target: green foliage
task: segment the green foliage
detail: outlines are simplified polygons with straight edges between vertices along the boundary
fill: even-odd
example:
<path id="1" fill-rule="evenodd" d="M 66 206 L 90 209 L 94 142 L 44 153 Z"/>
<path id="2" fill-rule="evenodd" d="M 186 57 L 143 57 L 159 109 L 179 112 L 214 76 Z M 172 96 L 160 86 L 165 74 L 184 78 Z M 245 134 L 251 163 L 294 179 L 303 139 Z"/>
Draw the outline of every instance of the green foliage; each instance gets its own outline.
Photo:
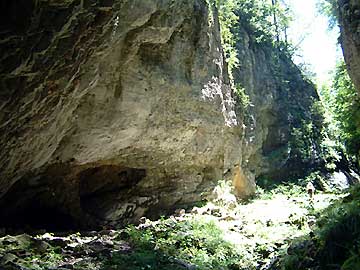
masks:
<path id="1" fill-rule="evenodd" d="M 42 254 L 40 254 L 35 252 L 30 256 L 26 257 L 22 263 L 22 265 L 28 269 L 37 270 L 47 269 L 55 266 L 60 262 L 63 260 L 63 255 L 61 254 L 61 250 L 58 248 L 50 248 L 52 249 L 48 249 L 46 253 Z"/>
<path id="2" fill-rule="evenodd" d="M 131 253 L 127 254 L 120 253 L 112 258 L 106 265 L 110 267 L 105 269 L 170 269 L 168 268 L 177 269 L 176 265 L 181 269 L 177 262 L 198 266 L 197 269 L 239 269 L 237 265 L 240 258 L 234 246 L 223 239 L 223 234 L 222 230 L 218 228 L 214 221 L 209 221 L 199 218 L 194 218 L 181 222 L 177 222 L 170 219 L 160 221 L 156 226 L 150 226 L 142 230 L 136 228 L 131 226 L 126 230 L 130 237 L 132 243 L 135 248 Z M 125 264 L 129 268 L 123 268 Z"/>
<path id="3" fill-rule="evenodd" d="M 341 268 L 341 270 L 349 270 L 360 269 L 360 257 L 359 253 L 354 253 L 353 255 L 346 260 L 343 264 Z"/>
<path id="4" fill-rule="evenodd" d="M 291 20 L 290 11 L 286 6 L 280 5 L 278 1 L 275 1 L 273 5 L 270 1 L 254 0 L 237 0 L 237 11 L 239 14 L 240 20 L 247 25 L 249 33 L 255 37 L 255 41 L 259 43 L 264 42 L 271 42 L 275 41 L 279 34 L 279 32 L 285 31 L 289 24 Z M 276 15 L 276 21 L 274 18 Z"/>
<path id="5" fill-rule="evenodd" d="M 337 201 L 321 212 L 317 213 L 318 219 L 316 223 L 316 227 L 311 236 L 309 236 L 294 242 L 292 246 L 289 250 L 291 251 L 280 260 L 281 269 L 297 270 L 308 269 L 332 269 L 351 270 L 360 269 L 360 214 L 360 184 L 350 190 L 350 194 L 341 200 Z"/>
<path id="6" fill-rule="evenodd" d="M 359 154 L 360 146 L 360 98 L 347 72 L 345 63 L 342 61 L 337 65 L 331 87 L 323 87 L 320 93 L 327 109 L 329 120 L 329 127 L 333 140 L 337 141 L 337 148 L 346 149 L 347 154 L 356 158 Z"/>
<path id="7" fill-rule="evenodd" d="M 276 0 L 273 5 L 270 1 L 254 0 L 207 0 L 210 8 L 217 7 L 221 33 L 222 46 L 224 51 L 226 61 L 228 65 L 228 69 L 231 80 L 233 80 L 233 69 L 239 66 L 240 62 L 236 48 L 237 38 L 237 32 L 240 27 L 244 28 L 248 33 L 252 42 L 260 44 L 261 43 L 268 43 L 272 46 L 287 50 L 288 45 L 286 39 L 281 40 L 279 36 L 279 31 L 285 33 L 291 19 L 289 9 L 284 5 L 280 5 Z M 241 96 L 241 101 L 248 105 L 249 102 L 243 94 L 244 93 L 239 93 L 240 88 L 236 87 L 235 92 Z"/>
<path id="8" fill-rule="evenodd" d="M 321 247 L 320 259 L 323 266 L 334 264 L 342 265 L 342 269 L 348 269 L 349 265 L 355 265 L 359 263 L 359 261 L 353 258 L 354 254 L 359 255 L 360 249 L 360 185 L 351 190 L 350 195 L 346 197 L 341 201 L 328 208 L 322 215 L 317 224 L 319 228 L 318 232 L 318 237 Z"/>
<path id="9" fill-rule="evenodd" d="M 300 125 L 293 127 L 291 135 L 290 142 L 291 153 L 292 157 L 300 160 L 304 163 L 308 163 L 313 164 L 317 162 L 322 159 L 326 158 L 327 151 L 322 143 L 325 136 L 326 138 L 326 134 L 324 119 L 324 109 L 321 103 L 318 101 L 313 100 L 308 117 L 302 119 Z"/>
<path id="10" fill-rule="evenodd" d="M 337 1 L 335 0 L 318 0 L 317 4 L 316 2 L 317 9 L 319 13 L 324 15 L 327 17 L 328 17 L 329 22 L 328 25 L 329 29 L 333 29 L 337 24 L 338 18 L 337 5 Z"/>
<path id="11" fill-rule="evenodd" d="M 313 156 L 315 148 L 316 143 L 315 141 L 316 137 L 313 135 L 314 129 L 315 131 L 314 126 L 312 122 L 308 121 L 302 120 L 301 126 L 298 128 L 293 128 L 291 135 L 292 135 L 291 146 L 292 151 L 294 156 L 299 158 L 304 162 L 309 161 L 315 156 Z"/>
<path id="12" fill-rule="evenodd" d="M 7 260 L 5 257 L 13 258 L 8 261 L 27 269 L 36 270 L 48 269 L 55 266 L 64 259 L 64 255 L 61 252 L 61 248 L 48 245 L 39 240 L 36 240 L 29 236 L 25 234 L 13 236 L 7 236 L 3 238 L 0 238 L 0 257 L 5 254 L 6 254 L 2 260 L 0 260 L 0 269 L 3 269 L 1 262 L 8 266 Z M 26 250 L 27 256 L 20 256 L 22 250 Z"/>
<path id="13" fill-rule="evenodd" d="M 236 45 L 236 37 L 232 30 L 235 25 L 239 19 L 235 13 L 236 7 L 236 0 L 217 0 L 216 4 L 219 14 L 219 19 L 221 32 L 222 44 L 225 56 L 226 62 L 227 62 L 230 76 L 232 76 L 232 72 L 233 68 L 237 67 L 239 63 L 237 56 Z"/>
<path id="14" fill-rule="evenodd" d="M 104 265 L 102 269 L 113 270 L 111 269 L 132 270 L 146 270 L 144 269 L 163 270 L 172 269 L 176 270 L 185 269 L 179 265 L 176 265 L 171 259 L 160 252 L 155 250 L 147 249 L 138 249 L 133 252 L 129 254 L 118 253 L 113 256 L 111 260 L 107 261 Z"/>
<path id="15" fill-rule="evenodd" d="M 257 190 L 257 197 L 261 199 L 270 199 L 274 198 L 274 196 L 281 194 L 281 195 L 285 195 L 289 197 L 294 197 L 301 196 L 306 193 L 305 186 L 305 184 L 301 185 L 301 183 L 288 183 L 274 184 L 269 181 L 268 182 L 264 179 L 262 179 L 260 185 L 261 185 Z"/>
<path id="16" fill-rule="evenodd" d="M 311 172 L 304 180 L 304 183 L 306 183 L 310 182 L 314 184 L 316 188 L 326 192 L 328 192 L 332 191 L 323 175 L 318 171 L 313 171 L 315 172 Z"/>
<path id="17" fill-rule="evenodd" d="M 309 173 L 316 171 L 321 171 L 322 173 L 330 172 L 334 172 L 340 162 L 348 164 L 349 163 L 344 154 L 344 148 L 341 141 L 338 136 L 338 128 L 334 128 L 335 121 L 329 112 L 335 108 L 334 104 L 330 109 L 328 102 L 324 101 L 323 94 L 321 94 L 322 100 L 313 100 L 309 111 L 306 115 L 302 117 L 301 124 L 293 128 L 290 140 L 291 156 L 300 160 L 304 165 L 308 164 L 310 169 Z M 327 190 L 326 186 L 326 182 L 322 177 L 318 177 L 317 181 L 323 190 Z"/>
<path id="18" fill-rule="evenodd" d="M 349 228 L 349 232 L 354 233 L 356 237 L 360 237 L 360 186 L 358 185 L 353 188 L 348 196 L 334 204 L 321 214 L 321 218 L 319 219 L 317 224 L 319 228 L 318 233 L 320 238 L 323 239 L 323 243 L 330 240 L 338 233 L 342 234 L 346 234 Z M 347 239 L 335 239 L 338 240 L 345 241 Z M 347 245 L 351 243 L 346 244 Z"/>
<path id="19" fill-rule="evenodd" d="M 245 89 L 240 84 L 236 84 L 235 87 L 235 92 L 240 101 L 240 103 L 244 109 L 247 109 L 250 104 L 251 104 L 249 95 L 246 94 Z"/>
<path id="20" fill-rule="evenodd" d="M 344 140 L 346 149 L 347 149 L 348 153 L 358 155 L 360 148 L 360 100 L 357 92 L 348 75 L 344 61 L 337 66 L 332 88 L 334 91 L 335 98 L 333 110 L 335 118 L 338 122 L 340 133 L 340 138 Z"/>

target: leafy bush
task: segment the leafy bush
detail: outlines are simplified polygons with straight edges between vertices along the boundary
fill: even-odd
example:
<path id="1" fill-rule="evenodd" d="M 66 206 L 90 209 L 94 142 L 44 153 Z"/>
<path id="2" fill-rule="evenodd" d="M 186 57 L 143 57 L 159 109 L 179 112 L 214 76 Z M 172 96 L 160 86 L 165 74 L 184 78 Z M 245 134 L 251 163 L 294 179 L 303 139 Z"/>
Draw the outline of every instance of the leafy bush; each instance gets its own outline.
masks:
<path id="1" fill-rule="evenodd" d="M 333 111 L 338 124 L 340 131 L 340 138 L 345 141 L 345 146 L 348 152 L 348 153 L 358 155 L 360 148 L 360 99 L 356 90 L 347 72 L 345 62 L 340 62 L 337 67 L 332 87 L 332 90 L 334 95 L 333 106 L 334 104 Z"/>

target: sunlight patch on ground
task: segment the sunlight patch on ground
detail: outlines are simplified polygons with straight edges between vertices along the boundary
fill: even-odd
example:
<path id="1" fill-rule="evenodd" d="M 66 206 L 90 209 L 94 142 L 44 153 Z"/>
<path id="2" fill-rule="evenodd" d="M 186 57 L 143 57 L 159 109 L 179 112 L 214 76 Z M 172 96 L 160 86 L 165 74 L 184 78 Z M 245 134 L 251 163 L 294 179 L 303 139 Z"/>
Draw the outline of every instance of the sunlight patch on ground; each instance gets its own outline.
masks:
<path id="1" fill-rule="evenodd" d="M 225 206 L 220 210 L 222 217 L 217 217 L 213 215 L 202 215 L 207 221 L 215 221 L 217 225 L 223 232 L 223 239 L 233 244 L 241 251 L 246 251 L 250 254 L 256 254 L 262 249 L 264 254 L 268 254 L 268 260 L 259 257 L 259 261 L 254 263 L 258 268 L 260 264 L 270 263 L 283 251 L 285 252 L 293 239 L 310 234 L 314 221 L 313 211 L 318 211 L 327 207 L 335 200 L 339 199 L 339 196 L 332 194 L 321 194 L 315 195 L 312 203 L 306 193 L 295 196 L 280 194 L 276 194 L 267 199 L 256 199 L 249 203 L 245 204 L 240 204 L 235 207 L 230 209 Z M 205 209 L 216 209 L 216 204 L 210 203 L 203 207 Z"/>

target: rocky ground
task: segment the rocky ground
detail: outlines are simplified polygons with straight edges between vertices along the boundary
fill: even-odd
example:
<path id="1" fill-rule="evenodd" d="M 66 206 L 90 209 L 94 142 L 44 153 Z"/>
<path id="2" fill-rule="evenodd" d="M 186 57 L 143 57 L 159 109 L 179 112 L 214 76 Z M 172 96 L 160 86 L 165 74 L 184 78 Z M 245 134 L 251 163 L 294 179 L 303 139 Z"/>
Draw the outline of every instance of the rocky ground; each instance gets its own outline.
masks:
<path id="1" fill-rule="evenodd" d="M 258 195 L 256 199 L 240 204 L 230 194 L 222 194 L 223 199 L 208 203 L 200 207 L 195 207 L 187 211 L 179 210 L 173 216 L 155 221 L 142 218 L 138 226 L 130 226 L 121 230 L 104 229 L 103 231 L 55 233 L 40 231 L 29 233 L 11 233 L 3 229 L 0 241 L 0 269 L 127 269 L 273 269 L 280 256 L 286 254 L 293 239 L 302 237 L 311 234 L 317 214 L 338 197 L 333 194 L 316 194 L 314 200 L 310 201 L 307 195 L 301 188 L 295 187 L 291 189 L 279 189 Z"/>

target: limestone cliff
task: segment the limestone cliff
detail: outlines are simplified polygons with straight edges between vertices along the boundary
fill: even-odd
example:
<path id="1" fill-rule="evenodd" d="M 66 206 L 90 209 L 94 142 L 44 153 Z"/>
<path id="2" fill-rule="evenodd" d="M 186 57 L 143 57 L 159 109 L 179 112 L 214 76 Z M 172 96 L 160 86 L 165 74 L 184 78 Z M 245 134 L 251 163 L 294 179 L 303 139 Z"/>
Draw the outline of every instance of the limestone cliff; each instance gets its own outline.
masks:
<path id="1" fill-rule="evenodd" d="M 150 215 L 164 213 L 176 205 L 186 204 L 201 200 L 223 176 L 224 171 L 232 172 L 233 168 L 241 163 L 241 129 L 233 109 L 234 104 L 222 52 L 217 19 L 203 0 L 159 1 L 125 0 L 11 1 L 1 2 L 1 34 L 0 161 L 0 220 L 10 226 L 17 222 L 36 223 L 65 220 L 87 225 L 102 223 L 111 224 L 134 221 L 145 214 Z"/>
<path id="2" fill-rule="evenodd" d="M 316 94 L 312 85 L 303 79 L 300 72 L 288 58 L 271 45 L 255 44 L 252 35 L 243 24 L 239 29 L 237 47 L 240 65 L 234 72 L 235 82 L 245 88 L 252 104 L 246 111 L 232 91 L 222 50 L 218 19 L 216 10 L 210 10 L 205 0 L 162 1 L 158 0 L 71 0 L 63 1 L 7 0 L 1 2 L 0 57 L 0 225 L 13 226 L 17 224 L 87 226 L 103 224 L 116 225 L 137 221 L 143 215 L 152 217 L 167 213 L 175 207 L 193 203 L 209 196 L 217 181 L 224 178 L 232 179 L 239 197 L 247 197 L 255 192 L 255 177 L 265 174 L 285 177 L 294 166 L 289 143 L 292 128 L 299 126 L 300 120 L 309 118 L 307 113 Z"/>
<path id="3" fill-rule="evenodd" d="M 299 138 L 294 138 L 293 133 L 294 129 L 302 130 L 305 122 L 315 125 L 317 120 L 312 113 L 314 102 L 319 100 L 315 87 L 309 80 L 304 77 L 299 69 L 292 61 L 285 48 L 280 46 L 276 46 L 269 40 L 259 42 L 251 30 L 250 22 L 242 18 L 235 29 L 237 37 L 236 47 L 240 64 L 234 71 L 235 84 L 243 89 L 249 97 L 250 103 L 249 107 L 243 112 L 246 129 L 242 156 L 243 160 L 242 166 L 249 176 L 257 177 L 264 177 L 272 181 L 285 181 L 303 177 L 318 164 L 319 144 L 315 140 L 308 143 L 311 148 L 311 157 L 307 160 L 301 159 L 296 145 Z M 319 127 L 317 131 L 320 135 L 321 130 Z M 240 18 L 247 17 L 240 14 Z"/>
<path id="4" fill-rule="evenodd" d="M 340 40 L 343 50 L 344 57 L 347 64 L 349 74 L 354 84 L 358 91 L 360 91 L 360 2 L 357 0 L 338 0 L 338 7 L 340 31 L 341 33 Z"/>

